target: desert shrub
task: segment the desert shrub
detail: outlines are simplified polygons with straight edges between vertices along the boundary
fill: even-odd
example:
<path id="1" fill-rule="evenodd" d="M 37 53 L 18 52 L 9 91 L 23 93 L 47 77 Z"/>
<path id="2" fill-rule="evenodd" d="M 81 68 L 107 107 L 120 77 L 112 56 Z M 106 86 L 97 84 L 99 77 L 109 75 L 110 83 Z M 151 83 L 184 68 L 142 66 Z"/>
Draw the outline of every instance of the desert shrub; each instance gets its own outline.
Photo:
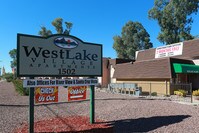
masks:
<path id="1" fill-rule="evenodd" d="M 179 89 L 178 91 L 174 91 L 174 95 L 183 96 L 181 97 L 186 97 L 187 93 L 187 91 Z"/>
<path id="2" fill-rule="evenodd" d="M 174 91 L 174 95 L 180 95 L 180 92 L 178 91 Z"/>
<path id="3" fill-rule="evenodd" d="M 157 96 L 157 92 L 153 92 L 152 91 L 151 96 Z"/>
<path id="4" fill-rule="evenodd" d="M 14 80 L 12 81 L 14 85 L 17 92 L 21 95 L 29 95 L 29 89 L 27 88 L 23 88 L 23 81 L 19 79 Z"/>
<path id="5" fill-rule="evenodd" d="M 199 89 L 194 91 L 193 91 L 192 95 L 195 96 L 199 96 Z"/>
<path id="6" fill-rule="evenodd" d="M 3 75 L 3 78 L 5 78 L 7 82 L 11 82 L 13 79 L 13 74 L 11 73 L 7 73 Z"/>
<path id="7" fill-rule="evenodd" d="M 170 97 L 170 95 L 169 94 L 165 94 L 164 97 Z"/>
<path id="8" fill-rule="evenodd" d="M 102 87 L 100 83 L 99 83 L 94 87 L 101 88 Z"/>

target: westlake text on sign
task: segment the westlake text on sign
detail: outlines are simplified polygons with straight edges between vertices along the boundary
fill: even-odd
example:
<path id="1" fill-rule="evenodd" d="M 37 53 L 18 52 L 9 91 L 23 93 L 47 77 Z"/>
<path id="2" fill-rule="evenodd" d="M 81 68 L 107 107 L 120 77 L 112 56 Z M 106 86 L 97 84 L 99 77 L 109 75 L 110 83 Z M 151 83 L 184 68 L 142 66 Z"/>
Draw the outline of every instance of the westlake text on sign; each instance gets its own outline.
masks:
<path id="1" fill-rule="evenodd" d="M 178 43 L 170 45 L 158 47 L 156 49 L 155 58 L 160 58 L 174 56 L 178 55 L 182 55 L 183 46 L 183 42 L 179 43 Z"/>
<path id="2" fill-rule="evenodd" d="M 38 80 L 34 79 L 30 79 L 26 80 L 23 80 L 23 87 L 38 87 L 53 86 L 77 86 L 92 85 L 96 85 L 98 84 L 98 80 L 96 79 L 43 79 L 45 80 L 37 79 Z"/>
<path id="3" fill-rule="evenodd" d="M 84 42 L 77 38 L 73 36 L 61 35 L 52 35 L 47 38 L 36 36 L 26 35 L 22 34 L 18 34 L 17 37 L 17 73 L 19 77 L 40 76 L 44 77 L 48 76 L 52 77 L 59 76 L 63 77 L 66 76 L 74 77 L 72 76 L 102 76 L 102 44 L 96 44 L 88 43 Z"/>
<path id="4" fill-rule="evenodd" d="M 35 103 L 41 103 L 54 102 L 58 102 L 58 87 L 37 87 L 35 90 Z"/>
<path id="5" fill-rule="evenodd" d="M 71 101 L 84 100 L 86 99 L 86 94 L 87 86 L 71 86 L 73 87 L 68 87 L 68 101 Z"/>

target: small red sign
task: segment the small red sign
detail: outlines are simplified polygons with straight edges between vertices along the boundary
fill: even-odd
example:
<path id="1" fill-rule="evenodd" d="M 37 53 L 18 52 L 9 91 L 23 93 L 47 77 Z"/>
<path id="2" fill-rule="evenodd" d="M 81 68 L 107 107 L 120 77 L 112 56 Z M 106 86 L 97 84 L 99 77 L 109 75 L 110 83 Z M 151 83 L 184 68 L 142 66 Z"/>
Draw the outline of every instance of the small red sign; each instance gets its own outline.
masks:
<path id="1" fill-rule="evenodd" d="M 58 102 L 58 87 L 37 87 L 35 90 L 35 103 L 41 103 L 54 102 Z"/>
<path id="2" fill-rule="evenodd" d="M 87 86 L 70 86 L 72 87 L 68 87 L 68 101 L 85 100 L 86 98 L 86 92 Z"/>

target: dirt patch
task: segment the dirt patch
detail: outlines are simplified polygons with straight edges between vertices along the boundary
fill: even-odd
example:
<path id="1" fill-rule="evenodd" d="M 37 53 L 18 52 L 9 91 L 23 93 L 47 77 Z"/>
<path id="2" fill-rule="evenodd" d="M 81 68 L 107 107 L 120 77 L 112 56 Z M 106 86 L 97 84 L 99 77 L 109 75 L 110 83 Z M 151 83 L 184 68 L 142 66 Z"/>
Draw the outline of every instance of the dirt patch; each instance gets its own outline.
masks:
<path id="1" fill-rule="evenodd" d="M 88 117 L 80 116 L 71 116 L 67 117 L 59 117 L 48 119 L 38 121 L 34 123 L 34 132 L 64 132 L 73 133 L 77 132 L 96 133 L 112 133 L 113 131 L 113 127 L 109 126 L 108 125 L 108 124 L 100 120 L 96 120 L 96 123 L 94 124 L 90 124 L 89 119 Z M 24 124 L 19 128 L 14 130 L 15 133 L 28 133 L 28 124 Z"/>

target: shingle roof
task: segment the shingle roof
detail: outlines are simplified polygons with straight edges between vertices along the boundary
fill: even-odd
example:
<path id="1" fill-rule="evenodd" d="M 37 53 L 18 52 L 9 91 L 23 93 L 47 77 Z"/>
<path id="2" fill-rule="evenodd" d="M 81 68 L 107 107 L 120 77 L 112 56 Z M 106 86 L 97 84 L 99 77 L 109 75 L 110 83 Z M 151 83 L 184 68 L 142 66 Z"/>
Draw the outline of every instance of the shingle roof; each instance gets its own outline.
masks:
<path id="1" fill-rule="evenodd" d="M 187 41 L 183 42 L 183 50 L 182 55 L 176 56 L 175 57 L 175 58 L 186 59 L 194 59 L 194 58 L 199 56 L 199 39 L 194 39 L 196 40 Z"/>
<path id="2" fill-rule="evenodd" d="M 157 49 L 152 48 L 151 49 L 143 50 L 144 51 L 139 51 L 137 57 L 136 61 L 141 61 L 150 60 L 155 58 L 155 50 Z"/>
<path id="3" fill-rule="evenodd" d="M 111 65 L 112 65 L 112 66 L 114 69 L 117 64 L 118 64 L 130 62 L 135 61 L 130 59 L 126 59 L 114 58 L 116 59 L 111 59 L 109 60 Z"/>
<path id="4" fill-rule="evenodd" d="M 119 79 L 152 79 L 171 78 L 170 62 L 170 58 L 163 58 L 165 59 L 153 60 L 139 62 L 129 63 L 120 64 L 116 65 L 115 72 L 113 77 Z"/>

